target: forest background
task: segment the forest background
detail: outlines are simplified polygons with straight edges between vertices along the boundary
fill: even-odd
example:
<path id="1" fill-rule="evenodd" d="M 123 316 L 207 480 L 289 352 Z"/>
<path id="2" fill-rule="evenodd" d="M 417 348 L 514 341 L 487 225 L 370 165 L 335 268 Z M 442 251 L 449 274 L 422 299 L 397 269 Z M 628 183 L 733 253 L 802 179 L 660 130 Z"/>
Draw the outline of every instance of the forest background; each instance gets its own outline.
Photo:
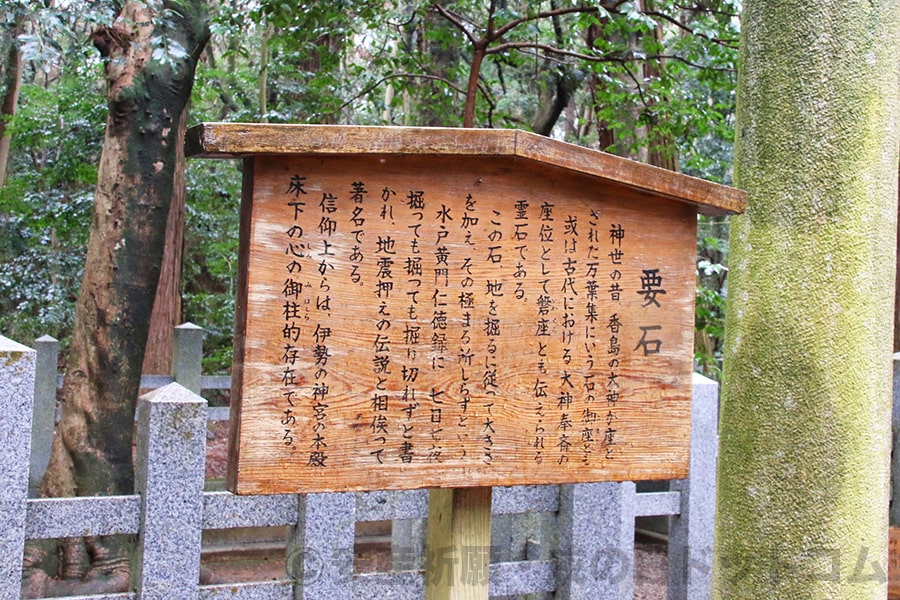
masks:
<path id="1" fill-rule="evenodd" d="M 587 4 L 505 0 L 426 3 L 347 0 L 300 5 L 274 0 L 216 0 L 210 4 L 212 36 L 197 67 L 189 122 L 220 121 L 378 125 L 520 128 L 726 184 L 731 183 L 731 170 L 740 0 L 604 0 Z M 46 333 L 61 340 L 64 361 L 81 280 L 107 107 L 103 58 L 96 48 L 95 32 L 111 25 L 119 5 L 95 0 L 4 0 L 1 6 L 0 99 L 0 332 L 25 344 Z M 230 370 L 237 259 L 240 162 L 190 160 L 185 167 L 184 227 L 169 228 L 165 276 L 174 281 L 163 326 L 190 320 L 206 329 L 204 369 L 211 374 Z M 716 378 L 720 376 L 728 247 L 726 218 L 699 217 L 695 357 L 698 370 Z M 185 50 L 164 34 L 169 15 L 165 9 L 156 12 L 153 60 L 176 63 Z"/>

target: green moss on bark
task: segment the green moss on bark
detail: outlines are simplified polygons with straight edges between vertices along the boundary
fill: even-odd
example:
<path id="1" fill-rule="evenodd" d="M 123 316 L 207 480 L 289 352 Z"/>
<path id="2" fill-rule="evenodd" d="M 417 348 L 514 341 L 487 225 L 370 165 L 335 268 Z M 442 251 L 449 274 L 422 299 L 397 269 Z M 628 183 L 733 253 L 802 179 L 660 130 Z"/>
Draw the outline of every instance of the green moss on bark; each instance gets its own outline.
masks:
<path id="1" fill-rule="evenodd" d="M 751 0 L 745 4 L 737 124 L 736 182 L 750 193 L 748 213 L 732 221 L 732 259 L 723 387 L 714 594 L 721 599 L 758 598 L 879 598 L 886 593 L 886 550 L 890 431 L 892 333 L 900 70 L 900 2 L 837 3 L 833 1 Z"/>

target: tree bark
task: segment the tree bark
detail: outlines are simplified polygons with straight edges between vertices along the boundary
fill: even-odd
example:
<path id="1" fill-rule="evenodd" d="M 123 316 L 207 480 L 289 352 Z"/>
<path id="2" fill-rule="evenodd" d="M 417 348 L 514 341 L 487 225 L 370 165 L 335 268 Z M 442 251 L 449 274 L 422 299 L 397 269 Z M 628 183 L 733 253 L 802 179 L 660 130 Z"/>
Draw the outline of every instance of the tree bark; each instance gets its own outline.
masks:
<path id="1" fill-rule="evenodd" d="M 897 266 L 895 276 L 894 309 L 893 349 L 894 353 L 900 352 L 900 230 L 898 230 L 896 258 Z M 898 194 L 898 226 L 900 226 L 900 194 Z M 898 181 L 900 181 L 900 172 L 898 172 Z M 893 502 L 900 502 L 900 498 L 898 498 Z M 900 523 L 892 523 L 892 525 L 900 525 Z"/>
<path id="2" fill-rule="evenodd" d="M 660 133 L 654 126 L 659 120 L 658 114 L 654 110 L 657 103 L 651 102 L 645 107 L 650 116 L 651 122 L 645 125 L 641 133 L 645 137 L 647 150 L 645 160 L 649 164 L 677 172 L 680 170 L 676 145 L 671 135 Z M 658 79 L 665 65 L 665 59 L 660 58 L 657 62 L 645 61 L 641 67 L 643 74 L 644 80 Z M 662 42 L 664 35 L 662 26 L 658 24 L 652 34 L 658 43 Z M 643 9 L 648 10 L 655 10 L 652 0 L 646 0 Z M 661 103 L 665 104 L 667 99 L 663 98 Z"/>
<path id="3" fill-rule="evenodd" d="M 891 330 L 897 208 L 897 173 L 900 127 L 900 2 L 877 0 L 869 2 L 750 0 L 744 4 L 738 99 L 735 180 L 751 197 L 746 215 L 733 218 L 720 439 L 713 597 L 730 600 L 767 598 L 870 599 L 886 597 L 889 469 L 891 414 Z"/>
<path id="4" fill-rule="evenodd" d="M 471 61 L 464 109 L 463 128 L 473 128 L 475 121 L 475 113 L 478 88 L 478 83 L 481 67 L 489 41 L 485 40 L 481 40 L 473 44 L 473 56 Z"/>
<path id="5" fill-rule="evenodd" d="M 544 61 L 542 71 L 548 73 L 543 82 L 539 82 L 538 107 L 532 123 L 532 131 L 549 137 L 565 108 L 570 104 L 578 83 L 569 66 L 562 64 L 555 66 L 549 61 Z M 555 15 L 551 18 L 556 40 L 556 44 L 559 48 L 563 48 L 565 38 L 559 15 Z M 557 2 L 550 1 L 551 10 L 558 10 Z"/>
<path id="6" fill-rule="evenodd" d="M 165 244 L 161 266 L 160 276 L 153 305 L 148 336 L 142 369 L 143 374 L 171 374 L 174 331 L 174 327 L 180 324 L 182 319 L 182 298 L 181 294 L 182 274 L 182 263 L 185 227 L 186 193 L 184 144 L 189 108 L 186 104 L 179 123 L 172 194 L 166 227 Z"/>
<path id="7" fill-rule="evenodd" d="M 551 72 L 540 84 L 540 88 L 538 92 L 538 108 L 532 122 L 532 130 L 536 133 L 546 136 L 550 136 L 564 110 L 570 104 L 574 90 L 573 80 L 571 74 L 567 73 L 565 67 L 555 69 L 548 67 Z"/>
<path id="8" fill-rule="evenodd" d="M 416 48 L 420 54 L 420 59 L 430 65 L 430 73 L 437 79 L 449 79 L 451 73 L 462 59 L 460 46 L 429 42 L 425 31 L 433 31 L 451 27 L 437 12 L 429 10 L 415 35 Z M 417 83 L 418 90 L 411 96 L 416 101 L 411 101 L 407 113 L 416 113 L 416 120 L 410 124 L 439 127 L 447 126 L 454 107 L 447 104 L 447 100 L 441 90 L 443 84 L 436 83 L 435 80 L 425 79 Z M 450 6 L 449 0 L 438 0 L 431 5 Z"/>
<path id="9" fill-rule="evenodd" d="M 261 122 L 268 122 L 268 99 L 269 95 L 268 76 L 270 51 L 269 44 L 275 32 L 274 25 L 268 23 L 263 33 L 260 52 L 260 65 L 258 79 L 258 88 L 257 92 L 258 106 L 258 110 Z"/>
<path id="10" fill-rule="evenodd" d="M 133 494 L 132 439 L 134 414 L 151 311 L 159 276 L 180 143 L 178 131 L 190 94 L 196 62 L 209 36 L 205 1 L 165 2 L 168 43 L 178 42 L 187 53 L 162 62 L 153 59 L 154 15 L 143 1 L 126 1 L 113 25 L 94 32 L 93 41 L 106 60 L 108 115 L 83 279 L 78 301 L 63 393 L 62 414 L 41 491 L 46 496 Z M 127 588 L 127 566 L 132 540 L 106 536 L 63 546 L 64 565 L 82 561 L 85 556 L 91 560 L 84 584 L 91 591 L 99 584 L 112 591 Z M 67 582 L 65 592 L 73 595 L 82 588 Z M 75 568 L 57 575 L 78 577 L 83 574 Z"/>
<path id="11" fill-rule="evenodd" d="M 9 49 L 3 74 L 5 91 L 0 108 L 0 187 L 4 185 L 7 169 L 12 136 L 7 132 L 8 124 L 16 113 L 22 78 L 22 57 L 16 37 L 17 25 L 12 31 Z"/>
<path id="12" fill-rule="evenodd" d="M 607 107 L 601 105 L 597 91 L 605 92 L 609 85 L 606 79 L 594 73 L 591 77 L 592 101 L 598 134 L 598 148 L 603 151 L 630 158 L 634 158 L 628 144 L 619 140 L 612 123 L 601 117 L 600 111 Z M 596 49 L 596 41 L 607 35 L 611 35 L 617 42 L 624 43 L 628 41 L 633 44 L 633 40 L 626 40 L 621 33 L 607 33 L 606 26 L 609 22 L 609 18 L 601 17 L 598 22 L 589 26 L 586 32 L 586 43 L 589 48 Z M 635 129 L 635 120 L 633 112 L 623 107 L 617 107 L 620 121 L 629 125 L 621 129 L 628 131 Z M 601 0 L 600 6 L 608 11 L 615 12 L 618 4 L 618 0 Z"/>

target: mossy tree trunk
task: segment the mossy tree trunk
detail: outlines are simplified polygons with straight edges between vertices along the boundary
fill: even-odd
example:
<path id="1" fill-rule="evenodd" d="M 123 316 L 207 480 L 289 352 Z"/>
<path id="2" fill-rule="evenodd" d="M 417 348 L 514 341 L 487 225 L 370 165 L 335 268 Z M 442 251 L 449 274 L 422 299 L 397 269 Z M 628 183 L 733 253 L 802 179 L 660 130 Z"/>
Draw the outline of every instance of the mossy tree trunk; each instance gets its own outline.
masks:
<path id="1" fill-rule="evenodd" d="M 41 490 L 46 496 L 133 494 L 132 444 L 134 413 L 154 296 L 159 277 L 167 220 L 176 172 L 180 120 L 191 92 L 195 66 L 209 35 L 205 0 L 164 0 L 158 3 L 127 0 L 113 25 L 96 31 L 92 39 L 106 61 L 108 115 L 83 279 L 77 306 L 70 354 L 67 362 L 62 416 Z M 131 539 L 96 538 L 63 542 L 61 553 L 29 549 L 25 595 L 42 593 L 75 595 L 127 589 Z M 54 573 L 50 566 L 59 554 L 63 557 Z"/>
<path id="2" fill-rule="evenodd" d="M 739 81 L 735 181 L 751 195 L 747 214 L 732 220 L 729 296 L 722 403 L 714 582 L 714 597 L 722 599 L 873 599 L 886 597 L 886 559 L 891 409 L 891 364 L 900 100 L 900 2 L 889 0 L 858 2 L 775 0 L 747 0 L 744 9 Z"/>

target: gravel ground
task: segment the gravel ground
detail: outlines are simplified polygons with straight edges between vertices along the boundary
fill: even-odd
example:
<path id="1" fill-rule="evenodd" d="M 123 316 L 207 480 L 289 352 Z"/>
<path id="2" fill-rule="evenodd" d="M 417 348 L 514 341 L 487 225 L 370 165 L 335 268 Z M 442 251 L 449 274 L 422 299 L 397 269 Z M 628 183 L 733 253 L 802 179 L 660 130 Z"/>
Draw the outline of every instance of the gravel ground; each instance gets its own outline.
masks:
<path id="1" fill-rule="evenodd" d="M 243 556 L 239 553 L 231 552 L 213 556 L 207 556 L 204 562 L 204 578 L 209 582 L 237 582 L 266 580 L 284 577 L 285 566 L 283 553 L 255 553 L 251 556 Z M 665 543 L 640 539 L 635 544 L 635 561 L 634 600 L 666 600 L 667 558 Z M 224 477 L 227 460 L 228 423 L 217 423 L 211 432 L 208 447 L 206 470 L 207 479 L 219 479 Z M 390 548 L 374 545 L 369 549 L 359 553 L 356 558 L 355 571 L 360 572 L 385 571 L 390 569 Z"/>
<path id="2" fill-rule="evenodd" d="M 233 583 L 249 581 L 262 581 L 284 577 L 285 569 L 283 554 L 262 554 L 258 553 L 254 556 L 241 556 L 236 553 L 207 558 L 204 562 L 204 583 Z M 635 563 L 634 600 L 666 600 L 666 551 L 665 544 L 653 542 L 638 542 L 636 546 Z M 362 572 L 384 571 L 390 569 L 390 550 L 388 545 L 383 548 L 374 546 L 356 555 L 355 571 Z"/>
<path id="3" fill-rule="evenodd" d="M 637 541 L 635 548 L 634 600 L 667 600 L 667 548 L 665 543 L 659 542 L 649 542 Z"/>

